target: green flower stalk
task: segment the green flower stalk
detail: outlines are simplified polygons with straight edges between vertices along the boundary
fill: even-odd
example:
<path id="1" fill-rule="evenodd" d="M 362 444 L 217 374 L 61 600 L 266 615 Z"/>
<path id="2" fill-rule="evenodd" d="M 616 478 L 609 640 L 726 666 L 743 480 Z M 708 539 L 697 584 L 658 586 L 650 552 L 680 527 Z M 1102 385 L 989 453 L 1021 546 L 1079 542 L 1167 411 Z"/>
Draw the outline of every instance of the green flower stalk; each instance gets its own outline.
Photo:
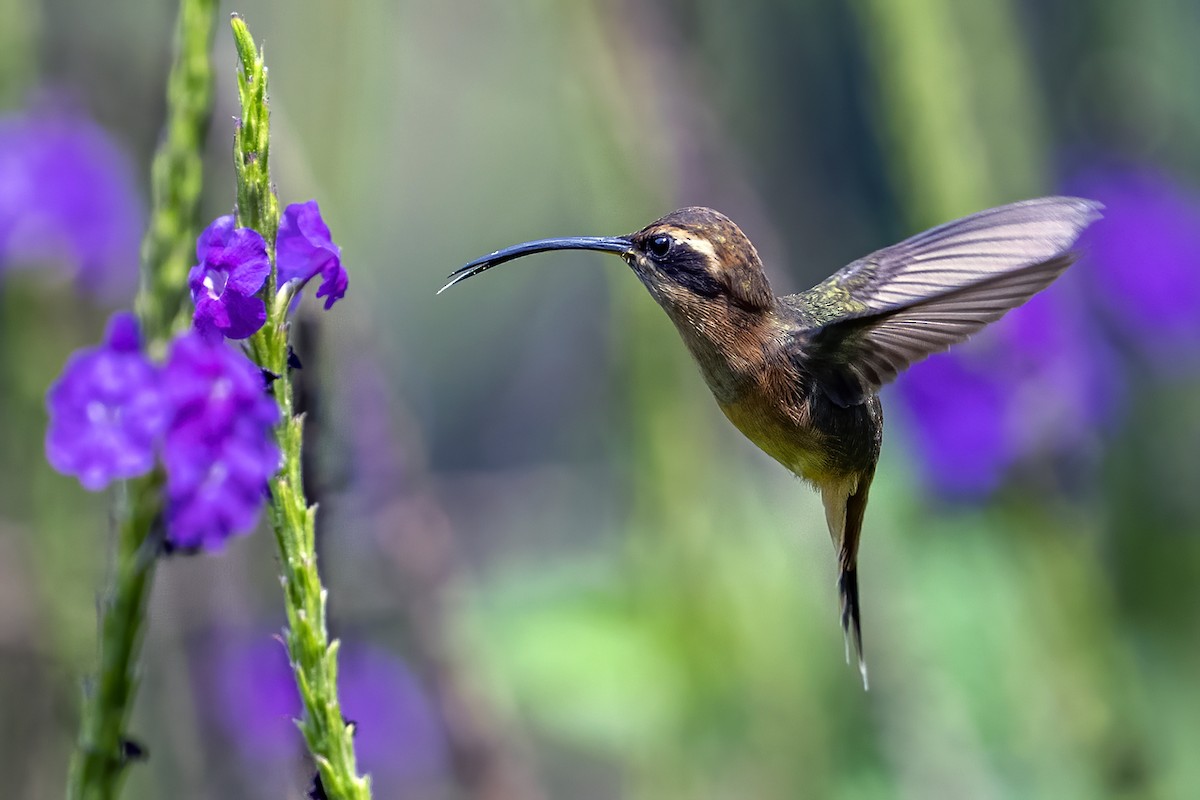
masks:
<path id="1" fill-rule="evenodd" d="M 139 752 L 127 734 L 128 719 L 137 690 L 136 663 L 144 627 L 146 601 L 152 584 L 155 563 L 161 549 L 162 475 L 159 471 L 129 482 L 118 515 L 118 536 L 112 587 L 102 606 L 98 673 L 88 685 L 76 749 L 71 762 L 68 796 L 74 800 L 106 800 L 118 796 L 127 763 Z M 216 5 L 214 0 L 182 0 L 176 28 L 176 55 L 168 81 L 168 120 L 154 161 L 151 217 L 142 248 L 142 282 L 136 302 L 149 350 L 163 349 L 171 323 L 187 307 L 185 289 L 187 261 L 194 242 L 198 201 L 201 188 L 200 154 L 207 131 L 212 99 L 212 72 L 209 54 Z"/>
<path id="2" fill-rule="evenodd" d="M 308 505 L 303 489 L 301 466 L 303 419 L 295 414 L 293 388 L 287 377 L 289 353 L 287 316 L 294 292 L 289 283 L 280 290 L 274 247 L 280 221 L 279 205 L 271 186 L 269 167 L 269 116 L 267 102 L 267 73 L 262 56 L 242 19 L 235 14 L 230 21 L 242 69 L 237 79 L 242 111 L 234 142 L 238 224 L 258 231 L 266 242 L 273 264 L 264 290 L 267 307 L 267 322 L 249 341 L 251 356 L 264 370 L 284 377 L 274 383 L 274 395 L 282 418 L 276 435 L 283 459 L 283 466 L 270 483 L 270 517 L 279 551 L 288 625 L 284 636 L 305 713 L 298 723 L 319 771 L 325 794 L 340 800 L 364 800 L 371 796 L 369 778 L 357 775 L 352 727 L 343 720 L 337 693 L 337 657 L 339 642 L 329 640 L 326 619 L 326 590 L 322 587 L 317 569 L 314 534 L 315 508 Z"/>
<path id="3" fill-rule="evenodd" d="M 99 669 L 93 684 L 87 687 L 81 728 L 71 765 L 68 796 L 74 800 L 108 800 L 118 796 L 127 764 L 137 755 L 138 747 L 127 734 L 127 723 L 137 689 L 136 663 L 144 627 L 146 601 L 150 590 L 161 541 L 151 535 L 161 514 L 161 474 L 157 472 L 129 483 L 126 507 L 122 510 L 113 585 L 102 610 Z"/>
<path id="4" fill-rule="evenodd" d="M 199 200 L 203 186 L 203 150 L 208 131 L 213 97 L 213 71 L 209 53 L 215 16 L 216 0 L 184 0 L 180 7 L 176 60 L 167 82 L 167 125 L 150 169 L 154 210 L 143 241 L 141 281 L 135 305 L 146 341 L 152 347 L 161 349 L 172 330 L 187 327 L 189 308 L 186 283 L 188 271 L 193 262 Z"/>

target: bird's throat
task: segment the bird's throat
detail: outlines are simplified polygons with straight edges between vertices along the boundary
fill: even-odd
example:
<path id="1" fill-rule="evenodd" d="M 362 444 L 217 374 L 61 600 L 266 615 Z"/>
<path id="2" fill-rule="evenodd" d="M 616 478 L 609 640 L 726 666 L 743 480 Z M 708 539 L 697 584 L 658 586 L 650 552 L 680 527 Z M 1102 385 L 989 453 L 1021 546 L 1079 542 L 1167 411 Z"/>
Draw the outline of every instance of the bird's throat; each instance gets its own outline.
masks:
<path id="1" fill-rule="evenodd" d="M 758 376 L 767 365 L 771 353 L 777 349 L 780 328 L 773 312 L 748 312 L 738 309 L 698 309 L 693 304 L 687 307 L 667 309 L 686 346 L 696 362 L 707 384 L 719 403 L 729 403 L 741 396 L 756 382 Z M 722 300 L 715 300 L 712 306 L 723 305 Z"/>

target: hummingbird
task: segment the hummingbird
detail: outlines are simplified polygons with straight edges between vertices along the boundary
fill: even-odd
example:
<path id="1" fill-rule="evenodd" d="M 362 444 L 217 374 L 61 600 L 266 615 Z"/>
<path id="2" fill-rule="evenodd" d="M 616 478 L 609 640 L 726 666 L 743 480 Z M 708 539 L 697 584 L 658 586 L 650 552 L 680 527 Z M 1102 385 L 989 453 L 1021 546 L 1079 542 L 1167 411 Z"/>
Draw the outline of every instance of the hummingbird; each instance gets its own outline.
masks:
<path id="1" fill-rule="evenodd" d="M 724 415 L 747 439 L 819 492 L 837 559 L 840 612 L 848 662 L 852 647 L 865 689 L 869 685 L 863 647 L 857 559 L 868 495 L 882 446 L 883 417 L 879 391 L 912 364 L 964 340 L 1050 285 L 1077 259 L 1072 247 L 1083 230 L 1100 216 L 1101 204 L 1075 197 L 1042 197 L 993 208 L 935 227 L 852 262 L 804 293 L 775 296 L 753 243 L 731 219 L 707 207 L 682 207 L 627 236 L 550 238 L 522 243 L 474 260 L 452 273 L 442 290 L 508 261 L 548 251 L 587 250 L 616 254 L 624 260 L 674 324 Z"/>

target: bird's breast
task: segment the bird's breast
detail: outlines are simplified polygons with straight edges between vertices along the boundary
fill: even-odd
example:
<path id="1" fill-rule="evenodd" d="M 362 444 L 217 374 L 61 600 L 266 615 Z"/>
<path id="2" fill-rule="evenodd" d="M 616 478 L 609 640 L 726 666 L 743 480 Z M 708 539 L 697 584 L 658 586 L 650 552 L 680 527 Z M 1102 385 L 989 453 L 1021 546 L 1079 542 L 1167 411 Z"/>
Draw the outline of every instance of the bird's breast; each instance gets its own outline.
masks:
<path id="1" fill-rule="evenodd" d="M 718 399 L 718 404 L 726 416 L 748 439 L 795 474 L 816 484 L 823 484 L 872 469 L 878 457 L 882 435 L 882 411 L 876 396 L 861 404 L 844 408 L 833 403 L 810 376 L 795 369 L 772 369 L 768 367 L 742 386 L 743 390 L 729 400 Z"/>
<path id="2" fill-rule="evenodd" d="M 877 456 L 880 419 L 875 412 L 878 401 L 846 409 L 833 404 L 810 371 L 804 369 L 793 330 L 776 316 L 731 317 L 709 307 L 690 313 L 685 307 L 666 306 L 723 413 L 748 439 L 795 474 L 819 485 L 857 473 Z"/>
<path id="3" fill-rule="evenodd" d="M 719 407 L 732 424 L 762 450 L 798 476 L 816 482 L 828 476 L 831 470 L 822 436 L 810 423 L 807 403 L 782 400 L 754 387 L 729 402 L 718 401 Z"/>

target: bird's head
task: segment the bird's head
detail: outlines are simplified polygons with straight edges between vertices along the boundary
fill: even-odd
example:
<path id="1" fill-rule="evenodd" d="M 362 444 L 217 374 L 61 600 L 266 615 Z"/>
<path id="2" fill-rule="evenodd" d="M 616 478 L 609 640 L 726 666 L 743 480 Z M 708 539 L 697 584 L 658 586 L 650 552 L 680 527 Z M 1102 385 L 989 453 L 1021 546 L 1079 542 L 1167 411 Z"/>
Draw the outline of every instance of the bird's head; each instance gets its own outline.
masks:
<path id="1" fill-rule="evenodd" d="M 628 237 L 633 247 L 623 256 L 655 298 L 669 313 L 686 312 L 700 307 L 733 308 L 752 313 L 770 310 L 774 305 L 774 298 L 755 247 L 734 222 L 718 212 L 704 207 L 690 207 L 675 211 Z"/>
<path id="2" fill-rule="evenodd" d="M 755 248 L 738 226 L 725 216 L 709 208 L 689 207 L 672 212 L 635 233 L 620 237 L 571 237 L 531 241 L 498 251 L 469 263 L 452 274 L 444 289 L 499 264 L 527 255 L 549 251 L 577 249 L 607 252 L 621 256 L 664 309 L 678 322 L 702 323 L 704 317 L 734 311 L 753 314 L 773 310 L 775 301 Z"/>

